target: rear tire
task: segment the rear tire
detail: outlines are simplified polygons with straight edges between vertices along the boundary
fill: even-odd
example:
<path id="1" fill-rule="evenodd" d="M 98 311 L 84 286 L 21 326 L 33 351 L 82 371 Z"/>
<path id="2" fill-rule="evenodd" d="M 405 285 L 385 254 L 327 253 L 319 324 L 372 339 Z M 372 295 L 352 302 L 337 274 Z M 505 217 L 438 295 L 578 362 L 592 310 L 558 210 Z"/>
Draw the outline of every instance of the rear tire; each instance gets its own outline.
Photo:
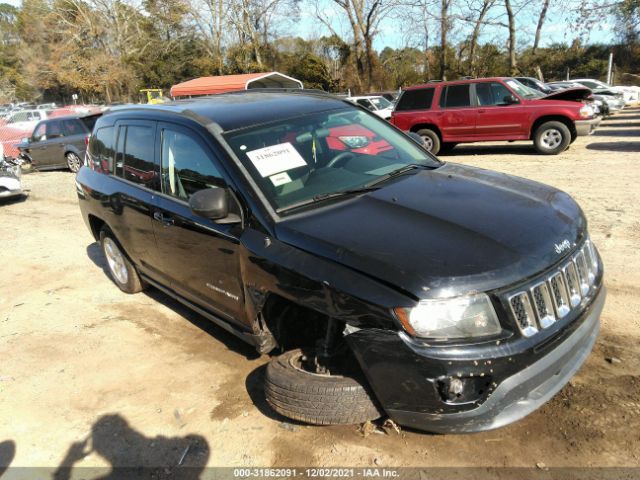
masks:
<path id="1" fill-rule="evenodd" d="M 274 410 L 285 417 L 311 424 L 320 425 L 356 424 L 379 418 L 381 413 L 366 389 L 366 381 L 356 376 L 326 375 L 317 374 L 304 370 L 301 366 L 301 360 L 304 354 L 299 348 L 285 353 L 273 359 L 267 366 L 265 381 L 265 393 L 267 401 Z"/>
<path id="2" fill-rule="evenodd" d="M 537 128 L 534 135 L 534 145 L 538 153 L 549 155 L 555 155 L 560 153 L 567 149 L 571 141 L 571 134 L 568 127 L 563 123 L 556 121 L 550 121 L 544 123 Z"/>
<path id="3" fill-rule="evenodd" d="M 68 167 L 71 172 L 76 173 L 79 171 L 82 165 L 82 161 L 80 159 L 78 155 L 73 152 L 70 152 L 65 155 Z"/>
<path id="4" fill-rule="evenodd" d="M 437 133 L 430 129 L 422 129 L 415 132 L 423 138 L 425 148 L 435 155 L 437 155 L 440 150 L 440 146 L 441 144 L 440 139 Z"/>
<path id="5" fill-rule="evenodd" d="M 139 276 L 137 271 L 114 236 L 110 229 L 104 226 L 100 232 L 100 243 L 107 262 L 107 266 L 113 281 L 123 292 L 131 294 L 141 292 L 146 286 Z"/>

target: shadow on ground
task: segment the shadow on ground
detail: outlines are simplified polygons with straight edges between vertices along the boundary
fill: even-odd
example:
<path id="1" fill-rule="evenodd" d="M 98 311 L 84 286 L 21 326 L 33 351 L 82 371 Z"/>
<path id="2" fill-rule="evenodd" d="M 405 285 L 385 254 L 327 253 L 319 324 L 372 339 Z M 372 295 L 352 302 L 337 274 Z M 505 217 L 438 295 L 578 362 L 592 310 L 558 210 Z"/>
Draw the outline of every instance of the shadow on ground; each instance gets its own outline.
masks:
<path id="1" fill-rule="evenodd" d="M 2 477 L 3 473 L 7 470 L 13 460 L 15 456 L 16 450 L 16 446 L 14 441 L 11 440 L 8 440 L 0 442 L 0 477 Z"/>
<path id="2" fill-rule="evenodd" d="M 586 148 L 590 150 L 603 151 L 631 152 L 640 152 L 640 142 L 632 141 L 619 141 L 615 142 L 596 142 L 588 144 Z"/>
<path id="3" fill-rule="evenodd" d="M 250 360 L 256 359 L 260 356 L 254 347 L 241 340 L 213 322 L 195 312 L 170 296 L 153 287 L 149 286 L 142 294 L 172 310 L 184 318 L 197 327 L 214 337 L 221 342 L 230 350 L 241 355 Z M 117 288 L 111 277 L 105 257 L 99 243 L 95 242 L 86 247 L 86 253 L 90 260 L 97 266 L 102 269 L 105 274 L 113 284 Z"/>
<path id="4" fill-rule="evenodd" d="M 596 136 L 623 136 L 627 137 L 636 136 L 640 136 L 640 129 L 621 130 L 609 129 L 610 125 L 605 125 L 604 128 L 599 128 L 591 135 Z M 618 126 L 626 126 L 626 124 L 621 124 Z"/>
<path id="5" fill-rule="evenodd" d="M 538 155 L 531 142 L 524 144 L 521 143 L 517 144 L 489 145 L 468 144 L 456 146 L 451 152 L 437 154 L 440 157 L 454 157 L 458 155 Z"/>
<path id="6" fill-rule="evenodd" d="M 623 128 L 636 127 L 640 127 L 640 122 L 623 122 L 619 123 L 609 122 L 605 122 L 607 123 L 603 123 L 601 127 L 606 128 Z"/>
<path id="7" fill-rule="evenodd" d="M 101 417 L 94 423 L 89 433 L 85 438 L 70 445 L 63 460 L 52 476 L 54 480 L 67 480 L 71 478 L 80 478 L 79 473 L 72 470 L 80 468 L 76 465 L 89 455 L 96 454 L 109 463 L 110 467 L 104 468 L 95 468 L 96 472 L 86 472 L 90 469 L 84 466 L 81 472 L 83 477 L 87 476 L 113 480 L 127 478 L 165 478 L 198 479 L 206 466 L 210 453 L 209 446 L 205 438 L 199 435 L 190 434 L 183 437 L 147 437 L 132 428 L 120 414 L 109 414 Z"/>

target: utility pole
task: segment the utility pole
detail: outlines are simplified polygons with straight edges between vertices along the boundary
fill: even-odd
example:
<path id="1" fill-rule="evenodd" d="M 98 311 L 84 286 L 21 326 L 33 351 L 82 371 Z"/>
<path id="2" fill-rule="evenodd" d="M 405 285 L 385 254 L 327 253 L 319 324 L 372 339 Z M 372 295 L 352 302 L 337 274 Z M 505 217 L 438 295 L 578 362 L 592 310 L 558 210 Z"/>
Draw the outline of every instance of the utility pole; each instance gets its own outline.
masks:
<path id="1" fill-rule="evenodd" d="M 613 52 L 610 52 L 608 65 L 607 82 L 605 82 L 609 85 L 611 85 L 612 79 L 613 56 Z"/>

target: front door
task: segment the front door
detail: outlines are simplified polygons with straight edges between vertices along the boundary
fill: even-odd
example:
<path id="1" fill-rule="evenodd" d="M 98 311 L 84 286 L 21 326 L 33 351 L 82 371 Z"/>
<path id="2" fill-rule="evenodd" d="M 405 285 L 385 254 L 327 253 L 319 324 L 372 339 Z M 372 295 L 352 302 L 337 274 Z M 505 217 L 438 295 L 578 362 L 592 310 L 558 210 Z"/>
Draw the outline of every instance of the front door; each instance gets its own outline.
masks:
<path id="1" fill-rule="evenodd" d="M 206 188 L 225 185 L 221 171 L 213 151 L 198 133 L 190 129 L 170 123 L 163 123 L 158 126 L 158 135 L 160 150 L 161 184 L 162 194 L 157 196 L 153 217 L 153 224 L 160 257 L 159 262 L 164 283 L 170 283 L 172 289 L 185 298 L 230 321 L 240 318 L 244 302 L 244 294 L 239 261 L 239 237 L 242 227 L 238 224 L 220 224 L 192 213 L 188 201 L 193 193 Z"/>
<path id="2" fill-rule="evenodd" d="M 49 120 L 39 124 L 34 131 L 29 148 L 29 152 L 35 168 L 47 168 L 59 166 L 65 164 L 64 153 L 64 141 L 61 120 Z"/>
<path id="3" fill-rule="evenodd" d="M 495 82 L 483 82 L 475 84 L 478 112 L 475 135 L 482 139 L 510 140 L 527 134 L 524 124 L 526 115 L 520 103 L 512 103 L 508 97 L 515 97 L 511 91 L 502 83 L 494 81 Z"/>

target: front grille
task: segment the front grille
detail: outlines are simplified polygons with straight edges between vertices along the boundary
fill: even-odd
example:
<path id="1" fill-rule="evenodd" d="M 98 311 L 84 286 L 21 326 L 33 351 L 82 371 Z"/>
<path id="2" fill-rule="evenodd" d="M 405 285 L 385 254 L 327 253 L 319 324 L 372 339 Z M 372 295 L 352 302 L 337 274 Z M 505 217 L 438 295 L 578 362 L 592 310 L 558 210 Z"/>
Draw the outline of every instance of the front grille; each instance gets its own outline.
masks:
<path id="1" fill-rule="evenodd" d="M 521 333 L 526 337 L 531 337 L 541 330 L 548 328 L 557 321 L 567 316 L 570 312 L 579 310 L 582 302 L 588 297 L 594 288 L 599 266 L 597 254 L 590 240 L 586 240 L 584 244 L 561 265 L 530 284 L 508 294 L 507 301 L 514 319 Z"/>

